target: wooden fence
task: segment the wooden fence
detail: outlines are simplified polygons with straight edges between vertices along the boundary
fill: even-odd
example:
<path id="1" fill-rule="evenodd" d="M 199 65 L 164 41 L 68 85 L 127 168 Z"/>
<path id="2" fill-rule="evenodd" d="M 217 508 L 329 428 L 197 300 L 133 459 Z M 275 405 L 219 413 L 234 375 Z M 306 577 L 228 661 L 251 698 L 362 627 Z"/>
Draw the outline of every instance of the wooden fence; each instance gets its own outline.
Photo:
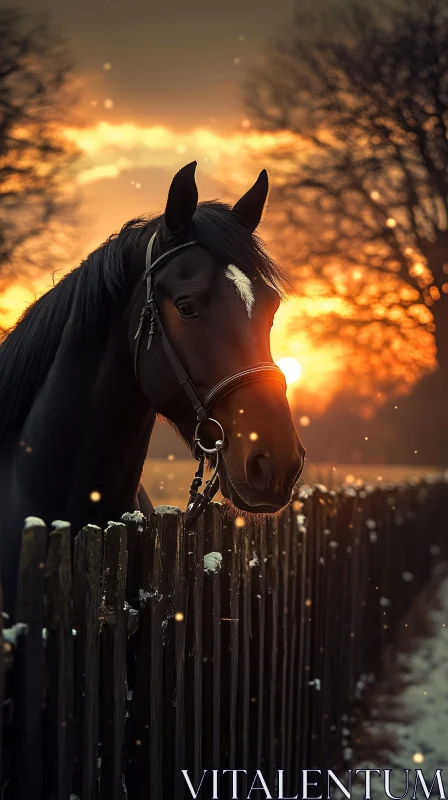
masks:
<path id="1" fill-rule="evenodd" d="M 140 514 L 127 515 L 104 531 L 89 525 L 71 542 L 69 525 L 57 522 L 50 533 L 37 520 L 29 519 L 23 534 L 16 625 L 3 631 L 4 646 L 0 653 L 0 685 L 3 691 L 2 798 L 44 800 L 140 800 L 190 797 L 181 770 L 187 768 L 196 787 L 204 769 L 259 768 L 274 787 L 276 769 L 284 769 L 289 783 L 297 787 L 300 768 L 327 767 L 341 752 L 342 729 L 349 728 L 354 705 L 378 665 L 381 651 L 393 636 L 411 602 L 430 577 L 432 565 L 447 556 L 448 484 L 442 483 L 377 489 L 359 488 L 329 492 L 323 487 L 305 488 L 282 517 L 257 526 L 227 519 L 215 503 L 189 534 L 184 532 L 181 512 L 171 507 L 159 507 L 147 522 Z"/>

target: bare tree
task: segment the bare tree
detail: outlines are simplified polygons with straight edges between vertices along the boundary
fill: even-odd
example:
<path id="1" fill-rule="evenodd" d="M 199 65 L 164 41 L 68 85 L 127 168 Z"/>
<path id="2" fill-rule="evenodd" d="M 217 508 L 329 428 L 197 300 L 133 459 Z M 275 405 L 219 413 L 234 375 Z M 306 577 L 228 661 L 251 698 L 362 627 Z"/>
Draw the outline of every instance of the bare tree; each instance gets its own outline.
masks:
<path id="1" fill-rule="evenodd" d="M 448 381 L 448 6 L 445 0 L 398 0 L 394 3 L 348 3 L 336 11 L 297 17 L 289 31 L 272 42 L 262 65 L 254 67 L 246 85 L 246 103 L 259 129 L 284 133 L 271 155 L 274 180 L 273 198 L 283 221 L 282 238 L 294 244 L 289 254 L 292 275 L 300 282 L 303 278 L 324 296 L 338 298 L 332 311 L 319 318 L 316 332 L 327 340 L 342 335 L 383 373 L 385 390 L 404 389 L 433 364 L 435 335 L 439 368 Z M 388 374 L 387 358 L 394 362 Z"/>
<path id="2" fill-rule="evenodd" d="M 16 9 L 9 8 L 0 10 L 0 289 L 15 275 L 26 273 L 27 269 L 43 267 L 51 269 L 52 259 L 61 258 L 67 246 L 62 222 L 72 216 L 74 201 L 71 186 L 72 171 L 76 155 L 74 148 L 63 136 L 62 126 L 67 123 L 73 97 L 70 91 L 71 67 L 64 40 L 47 20 L 30 17 Z"/>

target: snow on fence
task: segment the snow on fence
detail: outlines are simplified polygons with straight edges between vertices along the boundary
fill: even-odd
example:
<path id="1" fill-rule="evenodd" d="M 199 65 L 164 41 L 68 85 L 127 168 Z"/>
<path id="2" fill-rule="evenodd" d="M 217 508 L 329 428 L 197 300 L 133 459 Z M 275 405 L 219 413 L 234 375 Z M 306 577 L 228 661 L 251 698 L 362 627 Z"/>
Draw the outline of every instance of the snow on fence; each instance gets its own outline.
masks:
<path id="1" fill-rule="evenodd" d="M 0 662 L 3 723 L 3 776 L 10 781 L 1 797 L 66 800 L 70 797 L 85 800 L 144 800 L 190 796 L 181 770 L 187 768 L 196 787 L 204 769 L 259 768 L 275 787 L 275 769 L 284 769 L 287 781 L 298 787 L 299 769 L 336 765 L 355 705 L 414 597 L 429 579 L 433 563 L 447 556 L 446 535 L 448 484 L 436 483 L 369 490 L 365 488 L 328 492 L 324 487 L 304 488 L 282 517 L 260 525 L 232 523 L 214 503 L 189 535 L 183 531 L 182 513 L 171 507 L 159 507 L 147 522 L 140 514 L 126 515 L 103 532 L 93 525 L 81 530 L 71 547 L 69 525 L 56 522 L 49 536 L 40 520 L 28 519 L 23 535 L 15 627 L 4 630 Z"/>

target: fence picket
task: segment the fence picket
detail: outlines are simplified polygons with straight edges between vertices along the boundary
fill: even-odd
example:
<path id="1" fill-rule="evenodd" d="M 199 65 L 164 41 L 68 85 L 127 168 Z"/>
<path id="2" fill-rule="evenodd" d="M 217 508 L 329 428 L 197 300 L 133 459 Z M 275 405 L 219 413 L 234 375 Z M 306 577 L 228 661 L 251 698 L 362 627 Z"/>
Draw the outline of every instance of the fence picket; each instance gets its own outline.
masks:
<path id="1" fill-rule="evenodd" d="M 42 521 L 35 518 L 28 518 L 22 536 L 22 544 L 18 580 L 18 588 L 15 619 L 17 623 L 25 624 L 28 629 L 26 635 L 19 636 L 15 662 L 16 700 L 14 749 L 13 754 L 15 765 L 13 777 L 13 796 L 20 800 L 24 800 L 32 796 L 38 800 L 42 797 L 42 739 L 41 732 L 42 688 L 42 637 L 44 613 L 44 573 L 47 544 L 47 530 Z"/>
<path id="2" fill-rule="evenodd" d="M 74 552 L 73 604 L 73 626 L 76 631 L 75 646 L 75 680 L 74 685 L 75 707 L 75 731 L 73 793 L 85 800 L 95 800 L 98 766 L 99 720 L 99 622 L 101 598 L 100 578 L 102 555 L 102 537 L 100 528 L 89 524 L 75 537 Z"/>
<path id="3" fill-rule="evenodd" d="M 44 795 L 46 799 L 65 800 L 71 794 L 73 762 L 72 758 L 74 658 L 73 643 L 73 621 L 72 575 L 70 549 L 70 527 L 68 523 L 54 523 L 49 538 L 49 547 L 45 572 L 46 676 L 46 712 L 44 746 Z"/>
<path id="4" fill-rule="evenodd" d="M 127 686 L 126 677 L 127 611 L 125 607 L 126 573 L 127 566 L 126 527 L 121 523 L 110 523 L 104 534 L 104 550 L 102 570 L 102 590 L 100 644 L 100 775 L 99 790 L 100 800 L 122 800 L 125 796 L 125 786 L 123 773 L 125 720 Z"/>

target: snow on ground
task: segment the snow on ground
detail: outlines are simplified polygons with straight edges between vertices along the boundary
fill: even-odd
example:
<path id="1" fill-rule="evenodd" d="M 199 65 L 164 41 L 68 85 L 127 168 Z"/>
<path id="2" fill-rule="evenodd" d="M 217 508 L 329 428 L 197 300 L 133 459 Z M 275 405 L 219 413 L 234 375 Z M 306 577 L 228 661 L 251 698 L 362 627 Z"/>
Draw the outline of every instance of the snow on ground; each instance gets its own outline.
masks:
<path id="1" fill-rule="evenodd" d="M 369 699 L 369 717 L 354 735 L 353 755 L 350 761 L 353 768 L 373 767 L 382 768 L 388 767 L 400 770 L 421 768 L 426 775 L 434 775 L 435 769 L 442 768 L 446 777 L 448 769 L 448 576 L 444 565 L 435 578 L 433 587 L 411 612 L 403 624 L 414 630 L 408 640 L 390 661 L 380 681 Z M 391 789 L 398 795 L 404 790 L 398 786 Z M 374 787 L 375 775 L 371 780 Z"/>

